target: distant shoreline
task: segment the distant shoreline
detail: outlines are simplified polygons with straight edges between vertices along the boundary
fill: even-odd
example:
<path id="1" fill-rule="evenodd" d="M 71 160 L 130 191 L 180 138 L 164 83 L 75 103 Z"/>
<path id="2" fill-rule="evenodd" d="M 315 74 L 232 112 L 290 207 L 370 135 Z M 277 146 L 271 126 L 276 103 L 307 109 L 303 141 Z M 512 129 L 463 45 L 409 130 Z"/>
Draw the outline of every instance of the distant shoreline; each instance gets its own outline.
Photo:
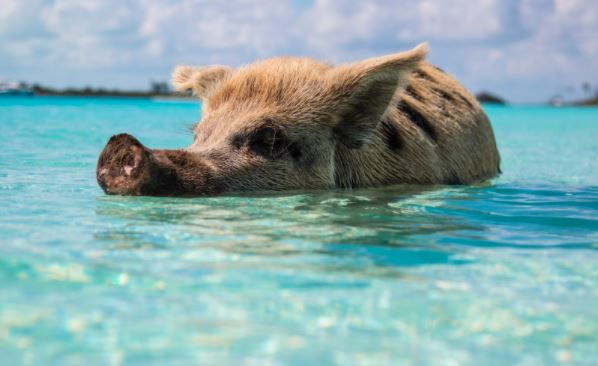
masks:
<path id="1" fill-rule="evenodd" d="M 138 98 L 158 100 L 183 101 L 197 101 L 198 99 L 189 93 L 176 93 L 172 92 L 163 84 L 159 84 L 158 87 L 148 91 L 107 89 L 101 88 L 96 89 L 89 87 L 81 89 L 75 88 L 57 89 L 35 85 L 22 90 L 16 90 L 15 93 L 0 93 L 0 97 L 23 97 L 25 98 L 38 96 L 43 97 L 83 97 L 106 98 Z M 593 107 L 598 106 L 598 96 L 589 99 L 574 101 L 564 101 L 558 100 L 558 104 L 552 101 L 533 105 L 543 105 L 564 106 Z M 489 92 L 481 92 L 474 95 L 480 103 L 488 105 L 508 105 L 511 104 L 504 99 Z"/>
<path id="2" fill-rule="evenodd" d="M 171 94 L 173 95 L 150 94 L 125 94 L 121 93 L 117 94 L 69 94 L 65 93 L 55 94 L 14 94 L 7 93 L 3 94 L 0 94 L 0 99 L 5 98 L 22 98 L 24 99 L 40 97 L 61 98 L 65 97 L 68 98 L 96 98 L 103 99 L 101 98 L 110 99 L 143 99 L 169 101 L 183 101 L 192 102 L 199 101 L 198 97 L 183 95 L 179 95 Z"/>
<path id="3" fill-rule="evenodd" d="M 33 90 L 33 96 L 56 96 L 79 97 L 101 97 L 144 98 L 178 99 L 195 99 L 193 96 L 185 94 L 167 93 L 156 93 L 141 91 L 93 91 L 91 92 L 79 90 L 71 90 L 51 92 L 41 91 L 42 92 Z"/>
<path id="4" fill-rule="evenodd" d="M 113 88 L 94 88 L 90 87 L 57 89 L 37 84 L 28 84 L 23 82 L 17 83 L 14 82 L 10 83 L 3 83 L 0 87 L 0 96 L 20 96 L 24 97 L 39 96 L 53 96 L 76 97 L 100 97 L 123 98 L 149 98 L 172 99 L 193 99 L 191 93 L 176 93 L 171 91 L 166 82 L 152 82 L 148 90 L 121 90 Z"/>
<path id="5" fill-rule="evenodd" d="M 87 94 L 79 93 L 81 94 L 61 93 L 54 94 L 34 94 L 29 97 L 66 97 L 97 98 L 130 98 L 164 100 L 185 100 L 190 101 L 199 100 L 195 97 L 186 95 L 168 94 L 167 95 L 161 94 L 137 93 L 129 93 L 107 94 Z"/>

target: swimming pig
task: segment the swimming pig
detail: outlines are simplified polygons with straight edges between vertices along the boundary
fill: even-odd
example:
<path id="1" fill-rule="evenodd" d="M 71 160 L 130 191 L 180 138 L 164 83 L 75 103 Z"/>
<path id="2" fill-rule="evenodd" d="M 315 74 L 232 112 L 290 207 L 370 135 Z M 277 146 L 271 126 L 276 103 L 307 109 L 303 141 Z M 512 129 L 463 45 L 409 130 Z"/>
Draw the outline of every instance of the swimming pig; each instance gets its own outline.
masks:
<path id="1" fill-rule="evenodd" d="M 489 120 L 474 97 L 449 75 L 425 61 L 427 45 L 423 44 L 409 51 L 335 67 L 306 58 L 273 58 L 235 69 L 220 65 L 201 68 L 178 66 L 173 73 L 173 85 L 177 91 L 191 90 L 202 101 L 203 118 L 194 128 L 194 142 L 187 149 L 173 150 L 150 149 L 128 134 L 113 135 L 100 155 L 97 167 L 97 180 L 106 193 L 127 195 L 194 196 L 246 191 L 367 187 L 402 183 L 415 184 L 465 184 L 494 177 L 499 171 L 499 156 Z"/>

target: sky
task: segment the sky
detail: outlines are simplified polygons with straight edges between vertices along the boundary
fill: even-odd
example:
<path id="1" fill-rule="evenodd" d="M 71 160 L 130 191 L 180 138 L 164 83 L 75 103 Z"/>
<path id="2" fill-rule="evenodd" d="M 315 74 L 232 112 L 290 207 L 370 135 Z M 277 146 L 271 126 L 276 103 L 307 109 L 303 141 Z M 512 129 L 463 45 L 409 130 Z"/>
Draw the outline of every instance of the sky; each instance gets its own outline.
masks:
<path id="1" fill-rule="evenodd" d="M 0 0 L 0 79 L 34 82 L 55 87 L 86 86 L 131 89 L 147 89 L 151 80 L 167 81 L 175 64 L 201 65 L 220 64 L 238 66 L 258 59 L 285 55 L 308 56 L 332 63 L 344 63 L 370 57 L 399 52 L 427 40 L 431 45 L 430 61 L 454 75 L 473 92 L 491 91 L 515 103 L 543 102 L 556 95 L 571 99 L 584 96 L 582 83 L 590 82 L 593 92 L 598 91 L 598 0 L 325 0 L 77 0 Z"/>

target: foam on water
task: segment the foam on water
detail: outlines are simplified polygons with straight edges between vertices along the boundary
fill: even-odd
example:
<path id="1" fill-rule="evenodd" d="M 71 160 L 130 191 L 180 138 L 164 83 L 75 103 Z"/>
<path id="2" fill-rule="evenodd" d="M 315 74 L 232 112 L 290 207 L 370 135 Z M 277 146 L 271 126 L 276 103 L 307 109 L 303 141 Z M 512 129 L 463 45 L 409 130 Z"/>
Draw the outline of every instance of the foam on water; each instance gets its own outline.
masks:
<path id="1" fill-rule="evenodd" d="M 192 141 L 186 127 L 199 117 L 196 103 L 105 99 L 26 98 L 0 100 L 0 364 L 217 364 L 437 364 L 480 365 L 593 364 L 598 357 L 598 159 L 598 109 L 521 107 L 489 108 L 503 160 L 503 175 L 491 183 L 467 187 L 424 187 L 400 186 L 349 191 L 292 192 L 273 195 L 260 194 L 188 199 L 104 196 L 95 181 L 95 159 L 111 134 L 129 131 L 150 147 L 183 147 Z"/>

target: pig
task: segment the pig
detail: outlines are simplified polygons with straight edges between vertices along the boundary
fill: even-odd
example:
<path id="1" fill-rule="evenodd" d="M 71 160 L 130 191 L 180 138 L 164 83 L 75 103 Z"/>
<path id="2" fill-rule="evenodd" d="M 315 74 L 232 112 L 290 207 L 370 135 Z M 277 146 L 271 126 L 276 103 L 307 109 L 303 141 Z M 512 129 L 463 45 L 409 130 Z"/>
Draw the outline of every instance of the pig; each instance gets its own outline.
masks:
<path id="1" fill-rule="evenodd" d="M 107 194 L 165 196 L 202 196 L 241 192 L 370 187 L 397 184 L 436 185 L 462 185 L 490 179 L 500 172 L 500 159 L 490 121 L 475 98 L 449 74 L 427 62 L 428 44 L 424 43 L 408 51 L 337 66 L 319 62 L 309 58 L 289 57 L 272 58 L 237 68 L 216 65 L 200 68 L 180 66 L 173 71 L 173 86 L 178 92 L 190 91 L 202 101 L 202 119 L 194 128 L 194 141 L 188 148 L 174 150 L 150 149 L 130 134 L 119 134 L 111 137 L 99 157 L 96 174 L 98 183 Z"/>

